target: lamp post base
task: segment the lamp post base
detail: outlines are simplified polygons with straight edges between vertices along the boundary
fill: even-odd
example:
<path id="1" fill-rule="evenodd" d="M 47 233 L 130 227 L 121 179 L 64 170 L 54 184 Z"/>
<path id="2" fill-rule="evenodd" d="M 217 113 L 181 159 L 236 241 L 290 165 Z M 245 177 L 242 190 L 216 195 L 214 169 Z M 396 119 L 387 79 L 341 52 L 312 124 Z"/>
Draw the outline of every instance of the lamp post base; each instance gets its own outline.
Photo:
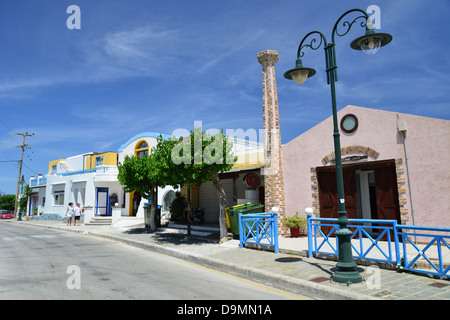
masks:
<path id="1" fill-rule="evenodd" d="M 355 270 L 343 271 L 341 270 L 333 272 L 332 281 L 339 283 L 346 283 L 344 284 L 353 283 L 360 283 L 364 280 L 363 279 L 359 272 Z"/>
<path id="2" fill-rule="evenodd" d="M 363 281 L 363 279 L 359 272 L 355 270 L 357 265 L 353 260 L 352 254 L 351 241 L 352 232 L 347 228 L 341 228 L 335 233 L 338 238 L 339 246 L 339 262 L 335 265 L 339 270 L 335 271 L 332 276 L 332 280 L 339 283 L 359 283 Z"/>

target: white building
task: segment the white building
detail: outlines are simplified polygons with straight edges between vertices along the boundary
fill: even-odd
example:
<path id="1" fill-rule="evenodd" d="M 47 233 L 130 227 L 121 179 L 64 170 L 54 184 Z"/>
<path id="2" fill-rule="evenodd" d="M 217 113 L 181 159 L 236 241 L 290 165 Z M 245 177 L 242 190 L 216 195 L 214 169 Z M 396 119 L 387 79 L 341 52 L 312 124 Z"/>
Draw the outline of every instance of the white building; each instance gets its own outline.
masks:
<path id="1" fill-rule="evenodd" d="M 113 224 L 122 217 L 144 217 L 144 206 L 149 202 L 136 191 L 128 193 L 124 191 L 117 178 L 118 172 L 117 164 L 123 162 L 126 157 L 137 156 L 147 153 L 156 145 L 159 134 L 151 132 L 144 132 L 131 138 L 120 147 L 117 152 L 88 153 L 49 162 L 48 173 L 37 177 L 31 177 L 29 184 L 34 193 L 30 198 L 26 215 L 33 215 L 42 216 L 46 219 L 64 219 L 69 202 L 80 203 L 84 211 L 84 222 L 89 223 L 94 216 L 111 216 Z M 264 163 L 263 156 L 263 144 L 245 139 L 251 137 L 231 137 L 233 142 L 233 153 L 238 156 L 238 160 L 230 171 L 219 175 L 228 197 L 228 206 L 249 202 L 264 204 L 264 184 L 261 176 Z M 206 221 L 212 223 L 218 222 L 219 206 L 217 195 L 210 181 L 197 188 L 193 188 L 191 195 L 191 201 L 193 208 L 204 208 Z M 161 216 L 169 214 L 169 206 L 175 195 L 175 191 L 171 186 L 157 189 L 158 204 L 161 208 Z M 249 185 L 249 179 L 258 181 L 257 185 Z M 170 135 L 163 135 L 163 139 L 169 139 Z"/>
<path id="2" fill-rule="evenodd" d="M 134 136 L 121 146 L 118 152 L 87 153 L 67 158 L 50 161 L 47 175 L 40 175 L 36 178 L 32 176 L 29 183 L 34 192 L 28 206 L 27 215 L 43 215 L 49 219 L 64 219 L 69 202 L 78 203 L 84 208 L 84 222 L 89 222 L 94 216 L 112 216 L 113 223 L 123 216 L 129 216 L 144 217 L 144 205 L 149 202 L 137 192 L 125 193 L 117 178 L 118 172 L 117 164 L 127 157 L 148 153 L 157 143 L 158 133 L 146 132 Z M 163 214 L 169 211 L 168 204 L 164 199 L 171 196 L 174 191 L 172 187 L 158 188 L 158 204 L 164 204 L 161 209 Z M 166 134 L 163 138 L 169 138 Z"/>

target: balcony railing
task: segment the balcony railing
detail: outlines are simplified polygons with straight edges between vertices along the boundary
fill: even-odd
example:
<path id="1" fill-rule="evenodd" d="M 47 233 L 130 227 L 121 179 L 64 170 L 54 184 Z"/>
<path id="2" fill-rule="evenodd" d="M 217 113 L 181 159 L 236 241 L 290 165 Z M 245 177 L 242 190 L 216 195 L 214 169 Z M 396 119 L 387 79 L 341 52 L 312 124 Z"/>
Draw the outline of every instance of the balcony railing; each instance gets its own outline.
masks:
<path id="1" fill-rule="evenodd" d="M 31 187 L 34 187 L 41 186 L 45 185 L 47 181 L 47 177 L 43 176 L 39 176 L 38 178 L 30 178 L 30 182 L 29 183 Z"/>
<path id="2" fill-rule="evenodd" d="M 61 173 L 54 174 L 52 175 L 59 176 L 66 176 L 79 175 L 91 173 L 96 173 L 94 174 L 99 175 L 106 176 L 104 175 L 114 176 L 118 174 L 118 170 L 117 166 L 109 166 L 103 165 L 105 166 L 97 166 L 97 167 L 93 169 L 89 169 L 73 171 Z M 36 178 L 30 178 L 30 182 L 29 183 L 31 187 L 34 187 L 45 186 L 47 182 L 47 176 L 40 176 Z"/>

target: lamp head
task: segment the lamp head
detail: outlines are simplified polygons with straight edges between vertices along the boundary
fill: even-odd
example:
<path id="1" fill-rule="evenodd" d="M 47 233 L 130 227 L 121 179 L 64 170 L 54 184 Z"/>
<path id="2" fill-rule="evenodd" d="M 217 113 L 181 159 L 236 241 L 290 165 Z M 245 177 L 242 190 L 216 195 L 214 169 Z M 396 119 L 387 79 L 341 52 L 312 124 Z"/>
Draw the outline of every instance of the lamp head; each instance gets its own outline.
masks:
<path id="1" fill-rule="evenodd" d="M 308 77 L 312 77 L 316 72 L 314 69 L 308 68 L 304 68 L 302 64 L 302 62 L 300 58 L 299 57 L 296 61 L 296 67 L 285 72 L 284 76 L 286 79 L 293 80 L 297 83 L 299 84 L 303 84 L 306 80 Z"/>
<path id="2" fill-rule="evenodd" d="M 350 45 L 352 49 L 359 50 L 363 50 L 366 54 L 371 55 L 375 54 L 379 49 L 380 47 L 384 46 L 393 40 L 391 35 L 386 33 L 375 33 L 374 28 L 370 26 L 366 28 L 366 34 L 352 41 Z"/>
<path id="3" fill-rule="evenodd" d="M 312 216 L 313 214 L 313 209 L 310 207 L 305 208 L 305 211 L 304 211 L 307 216 Z"/>

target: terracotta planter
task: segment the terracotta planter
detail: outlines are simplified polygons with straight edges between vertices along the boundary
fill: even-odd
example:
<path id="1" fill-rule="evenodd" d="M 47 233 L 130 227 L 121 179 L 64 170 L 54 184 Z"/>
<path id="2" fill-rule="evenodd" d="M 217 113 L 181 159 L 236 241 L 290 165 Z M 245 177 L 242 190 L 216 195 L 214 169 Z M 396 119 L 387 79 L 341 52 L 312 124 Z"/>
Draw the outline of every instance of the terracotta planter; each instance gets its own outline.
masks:
<path id="1" fill-rule="evenodd" d="M 300 235 L 300 227 L 295 227 L 297 228 L 290 228 L 291 237 L 299 237 Z"/>

